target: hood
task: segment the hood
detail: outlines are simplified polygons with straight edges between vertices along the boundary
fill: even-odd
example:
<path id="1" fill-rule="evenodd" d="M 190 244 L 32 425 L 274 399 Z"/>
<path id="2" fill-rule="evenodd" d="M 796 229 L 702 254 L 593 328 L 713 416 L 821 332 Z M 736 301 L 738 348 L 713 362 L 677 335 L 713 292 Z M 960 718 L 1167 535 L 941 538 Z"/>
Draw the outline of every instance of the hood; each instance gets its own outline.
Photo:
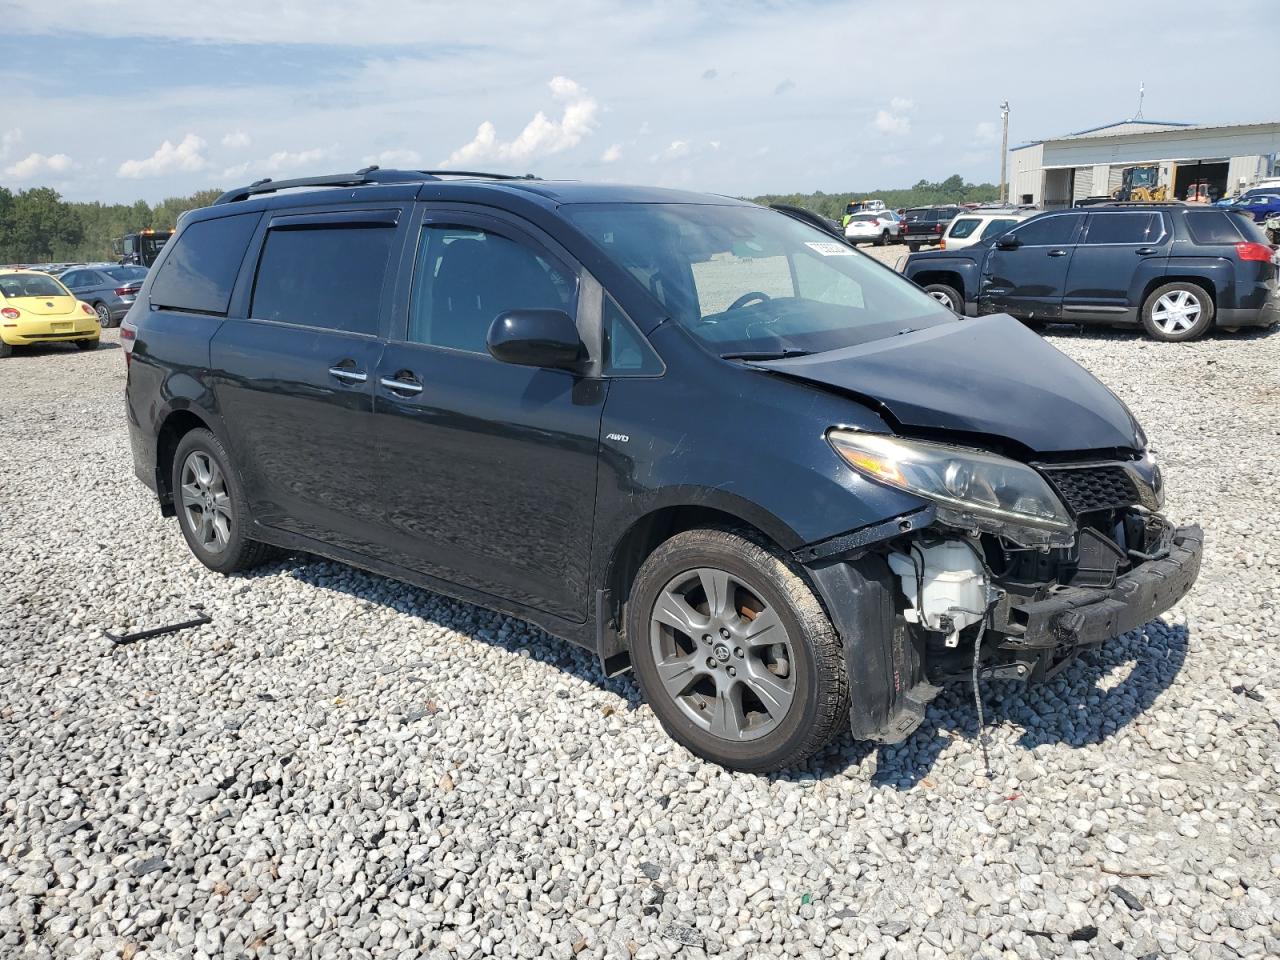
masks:
<path id="1" fill-rule="evenodd" d="M 754 363 L 758 367 L 869 398 L 904 428 L 963 432 L 1008 439 L 1035 453 L 1142 448 L 1140 429 L 1124 404 L 1092 375 L 1013 318 L 1002 314 L 957 322 L 821 354 Z"/>

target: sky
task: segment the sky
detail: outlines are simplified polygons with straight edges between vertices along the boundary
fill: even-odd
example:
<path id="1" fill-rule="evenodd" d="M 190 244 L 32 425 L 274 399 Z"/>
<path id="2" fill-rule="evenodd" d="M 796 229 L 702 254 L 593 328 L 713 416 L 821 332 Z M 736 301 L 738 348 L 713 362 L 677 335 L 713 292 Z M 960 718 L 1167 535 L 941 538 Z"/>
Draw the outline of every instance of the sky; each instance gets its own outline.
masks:
<path id="1" fill-rule="evenodd" d="M 1221 0 L 1206 17 L 1202 0 L 1162 0 L 1157 15 L 1118 23 L 1115 3 L 1075 0 L 1070 9 L 1046 0 L 689 0 L 487 3 L 476 0 L 219 0 L 218 4 L 163 0 L 0 0 L 0 185 L 15 189 L 51 185 L 70 200 L 151 201 L 213 187 L 355 169 L 362 166 L 472 169 L 680 187 L 734 195 L 903 187 L 957 173 L 976 182 L 999 180 L 1001 99 L 1010 100 L 1010 145 L 1129 118 L 1137 111 L 1139 83 L 1145 83 L 1144 118 L 1221 124 L 1280 119 L 1280 101 L 1260 70 L 1251 83 L 1233 66 L 1262 23 L 1274 23 L 1274 0 Z"/>

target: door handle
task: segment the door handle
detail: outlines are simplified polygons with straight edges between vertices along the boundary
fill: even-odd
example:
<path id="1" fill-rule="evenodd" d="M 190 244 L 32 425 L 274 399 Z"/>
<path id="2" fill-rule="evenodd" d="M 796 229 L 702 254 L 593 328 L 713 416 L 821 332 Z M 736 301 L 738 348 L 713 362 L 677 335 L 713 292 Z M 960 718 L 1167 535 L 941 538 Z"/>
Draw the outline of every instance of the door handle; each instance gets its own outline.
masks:
<path id="1" fill-rule="evenodd" d="M 423 384 L 407 371 L 402 371 L 392 378 L 380 378 L 379 382 L 380 386 L 387 390 L 400 395 L 410 396 L 420 394 L 423 390 Z"/>
<path id="2" fill-rule="evenodd" d="M 332 376 L 345 383 L 352 384 L 365 383 L 368 378 L 367 374 L 348 367 L 336 366 L 329 368 L 328 372 Z"/>
<path id="3" fill-rule="evenodd" d="M 1156 254 L 1159 252 L 1156 248 L 1146 247 L 1142 247 L 1135 250 L 1136 255 L 1143 256 L 1147 256 Z"/>
<path id="4" fill-rule="evenodd" d="M 1068 251 L 1064 249 L 1050 249 L 1047 254 L 1050 257 L 1060 257 L 1068 255 Z"/>

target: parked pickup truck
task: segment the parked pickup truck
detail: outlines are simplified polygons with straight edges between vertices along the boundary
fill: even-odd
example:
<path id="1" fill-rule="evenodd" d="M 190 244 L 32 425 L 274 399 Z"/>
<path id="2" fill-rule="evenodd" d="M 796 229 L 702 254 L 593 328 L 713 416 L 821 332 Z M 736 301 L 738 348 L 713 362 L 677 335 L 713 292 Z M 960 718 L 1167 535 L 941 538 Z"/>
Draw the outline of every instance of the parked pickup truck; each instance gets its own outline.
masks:
<path id="1" fill-rule="evenodd" d="M 1279 255 L 1258 226 L 1244 215 L 1219 208 L 1154 203 L 1114 205 L 1048 212 L 1032 217 L 1007 232 L 964 249 L 913 253 L 898 264 L 905 275 L 962 316 L 1008 313 L 1025 321 L 1141 325 L 1152 338 L 1171 342 L 1195 339 L 1215 326 L 1229 330 L 1244 326 L 1266 326 L 1280 321 Z"/>
<path id="2" fill-rule="evenodd" d="M 903 216 L 900 236 L 912 252 L 917 251 L 924 244 L 935 244 L 940 242 L 947 227 L 954 218 L 965 211 L 960 206 L 936 206 L 908 209 Z"/>

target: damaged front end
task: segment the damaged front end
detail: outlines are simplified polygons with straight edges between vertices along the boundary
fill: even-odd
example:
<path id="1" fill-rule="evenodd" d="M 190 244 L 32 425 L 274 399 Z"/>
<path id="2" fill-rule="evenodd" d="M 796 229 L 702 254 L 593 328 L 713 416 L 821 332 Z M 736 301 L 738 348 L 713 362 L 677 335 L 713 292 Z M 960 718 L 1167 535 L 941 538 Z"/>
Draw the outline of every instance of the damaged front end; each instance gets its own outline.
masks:
<path id="1" fill-rule="evenodd" d="M 855 737 L 884 742 L 901 741 L 922 722 L 926 703 L 947 683 L 988 679 L 1041 680 L 1065 668 L 1082 649 L 1133 629 L 1160 615 L 1189 591 L 1199 571 L 1203 535 L 1197 526 L 1173 528 L 1158 512 L 1162 504 L 1161 475 L 1151 456 L 1082 462 L 1020 463 L 984 451 L 834 429 L 828 439 L 844 460 L 865 477 L 921 496 L 929 505 L 917 512 L 799 551 L 843 637 L 853 696 L 851 722 Z"/>

